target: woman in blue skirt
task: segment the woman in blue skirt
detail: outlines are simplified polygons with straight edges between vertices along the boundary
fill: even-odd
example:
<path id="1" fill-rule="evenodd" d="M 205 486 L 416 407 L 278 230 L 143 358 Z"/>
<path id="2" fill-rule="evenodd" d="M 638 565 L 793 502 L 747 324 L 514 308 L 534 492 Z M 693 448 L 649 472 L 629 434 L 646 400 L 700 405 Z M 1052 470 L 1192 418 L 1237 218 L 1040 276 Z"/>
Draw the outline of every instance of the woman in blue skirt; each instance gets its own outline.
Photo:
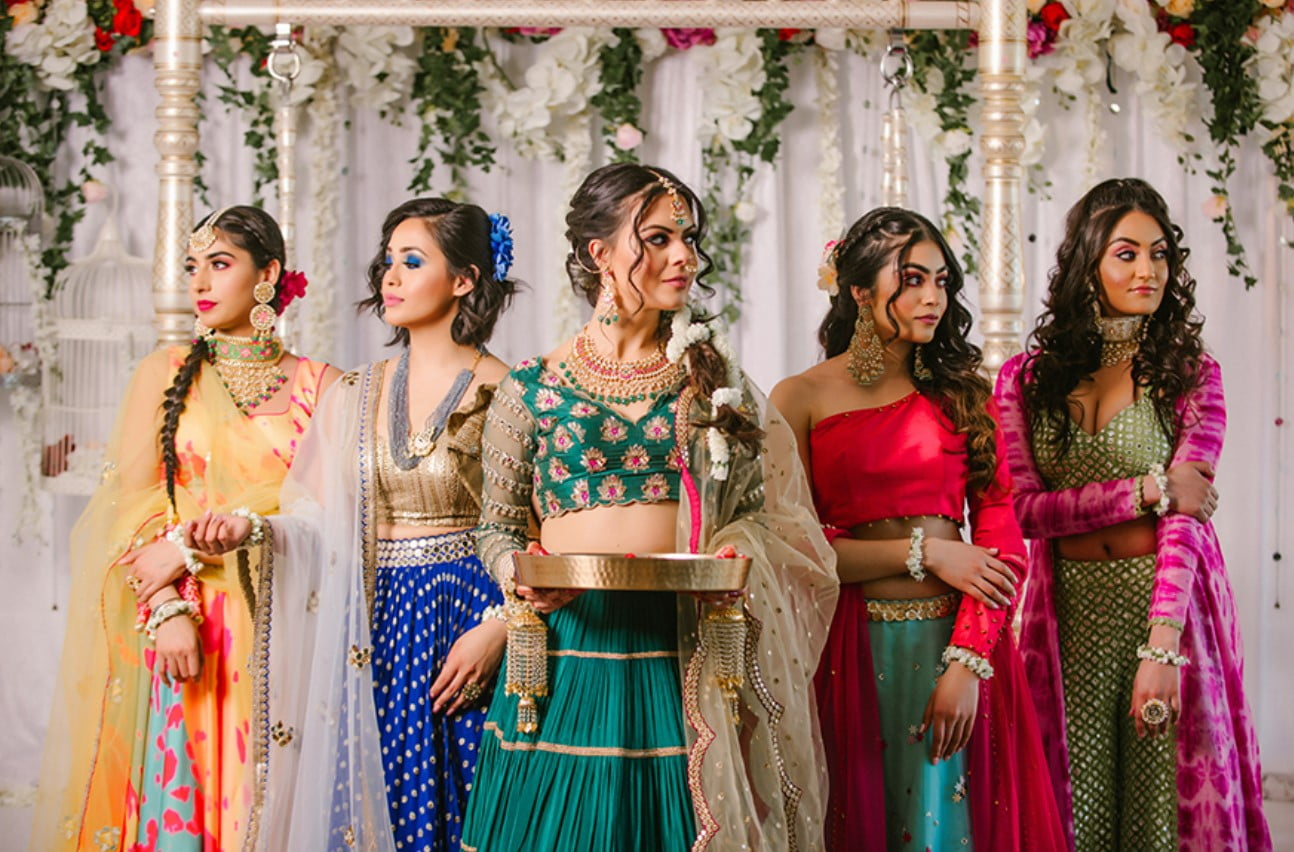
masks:
<path id="1" fill-rule="evenodd" d="M 218 514 L 199 524 L 194 537 L 214 551 L 263 537 L 275 555 L 270 569 L 306 590 L 303 613 L 278 613 L 293 647 L 270 638 L 262 716 L 279 748 L 268 755 L 270 801 L 260 810 L 281 829 L 282 848 L 457 850 L 485 712 L 482 701 L 500 663 L 506 638 L 499 590 L 477 557 L 474 531 L 480 514 L 482 429 L 495 386 L 508 370 L 483 347 L 516 286 L 506 275 L 512 259 L 507 218 L 443 199 L 415 199 L 387 216 L 378 253 L 369 267 L 370 297 L 361 302 L 392 326 L 401 355 L 347 373 L 320 405 L 321 427 L 308 432 L 283 493 L 283 515 L 269 520 Z M 300 762 L 293 790 L 274 785 L 276 761 Z"/>

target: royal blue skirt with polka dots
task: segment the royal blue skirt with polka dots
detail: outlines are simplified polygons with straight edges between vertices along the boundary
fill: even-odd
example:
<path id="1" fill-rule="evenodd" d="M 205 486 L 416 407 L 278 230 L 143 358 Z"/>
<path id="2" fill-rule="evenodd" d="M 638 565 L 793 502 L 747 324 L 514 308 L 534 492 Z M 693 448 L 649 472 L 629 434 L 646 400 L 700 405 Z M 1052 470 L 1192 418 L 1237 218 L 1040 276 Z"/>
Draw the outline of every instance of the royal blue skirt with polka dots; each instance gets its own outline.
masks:
<path id="1" fill-rule="evenodd" d="M 434 713 L 430 690 L 455 640 L 479 623 L 482 610 L 501 601 L 500 592 L 477 557 L 474 532 L 469 530 L 445 535 L 377 542 L 375 593 L 373 615 L 373 671 L 375 699 L 385 771 L 387 796 L 396 848 L 407 850 L 458 850 L 463 819 L 471 786 L 486 707 L 476 706 L 452 716 Z M 492 694 L 483 683 L 483 697 Z"/>

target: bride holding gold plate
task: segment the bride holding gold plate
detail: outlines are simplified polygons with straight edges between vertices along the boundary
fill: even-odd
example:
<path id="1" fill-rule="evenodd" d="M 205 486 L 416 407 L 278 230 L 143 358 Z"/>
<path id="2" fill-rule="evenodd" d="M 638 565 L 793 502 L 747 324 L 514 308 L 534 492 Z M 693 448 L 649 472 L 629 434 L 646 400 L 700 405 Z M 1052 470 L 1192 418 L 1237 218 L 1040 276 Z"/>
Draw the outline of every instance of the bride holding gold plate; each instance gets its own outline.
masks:
<path id="1" fill-rule="evenodd" d="M 790 430 L 738 369 L 719 323 L 692 317 L 688 292 L 710 266 L 702 249 L 706 215 L 693 192 L 666 171 L 619 163 L 594 171 L 577 191 L 566 219 L 572 248 L 566 264 L 574 287 L 596 305 L 594 321 L 547 356 L 522 361 L 501 383 L 487 416 L 482 445 L 484 479 L 479 553 L 508 597 L 509 637 L 506 661 L 485 726 L 475 784 L 461 839 L 466 850 L 537 848 L 585 849 L 812 848 L 820 846 L 826 781 L 810 684 L 837 596 L 833 556 L 821 533 Z M 516 581 L 514 555 L 528 548 L 534 555 L 570 553 L 570 564 L 636 569 L 626 555 L 683 553 L 750 558 L 744 594 L 532 587 Z M 539 542 L 527 544 L 527 530 L 538 519 Z M 642 569 L 661 563 L 644 557 Z"/>

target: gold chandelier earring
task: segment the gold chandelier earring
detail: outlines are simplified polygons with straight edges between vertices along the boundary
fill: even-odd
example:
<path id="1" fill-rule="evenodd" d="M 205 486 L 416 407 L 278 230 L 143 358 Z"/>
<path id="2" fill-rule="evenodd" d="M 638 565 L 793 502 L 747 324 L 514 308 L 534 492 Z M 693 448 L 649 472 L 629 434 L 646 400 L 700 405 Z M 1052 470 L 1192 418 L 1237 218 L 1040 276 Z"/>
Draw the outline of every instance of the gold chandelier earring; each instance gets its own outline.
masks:
<path id="1" fill-rule="evenodd" d="M 884 371 L 883 344 L 877 332 L 872 309 L 869 304 L 859 304 L 858 315 L 848 349 L 848 372 L 861 386 L 870 386 L 878 380 Z"/>
<path id="2" fill-rule="evenodd" d="M 260 281 L 254 288 L 253 295 L 257 303 L 252 309 L 250 315 L 250 321 L 256 332 L 255 336 L 264 339 L 271 337 L 274 328 L 277 315 L 269 303 L 274 299 L 276 289 L 274 283 L 267 281 Z"/>
<path id="3" fill-rule="evenodd" d="M 925 362 L 923 355 L 924 345 L 914 345 L 913 368 L 913 376 L 917 381 L 924 382 L 929 382 L 933 380 L 934 376 L 933 372 Z"/>
<path id="4" fill-rule="evenodd" d="M 599 322 L 608 326 L 616 324 L 620 321 L 614 290 L 614 280 L 609 269 L 603 269 L 601 273 L 601 292 L 599 296 L 599 312 L 596 317 Z"/>

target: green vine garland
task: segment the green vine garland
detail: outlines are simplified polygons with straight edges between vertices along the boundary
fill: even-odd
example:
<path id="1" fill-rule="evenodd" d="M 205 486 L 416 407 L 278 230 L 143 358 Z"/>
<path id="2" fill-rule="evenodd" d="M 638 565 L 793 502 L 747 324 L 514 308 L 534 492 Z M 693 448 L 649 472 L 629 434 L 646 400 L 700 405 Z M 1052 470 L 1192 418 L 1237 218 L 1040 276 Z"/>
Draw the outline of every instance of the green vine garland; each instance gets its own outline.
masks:
<path id="1" fill-rule="evenodd" d="M 467 168 L 475 167 L 488 172 L 494 163 L 495 152 L 481 122 L 481 97 L 485 89 L 476 66 L 491 58 L 480 30 L 472 28 L 429 28 L 423 31 L 423 48 L 418 57 L 418 69 L 413 79 L 411 102 L 413 112 L 421 121 L 417 154 L 410 162 L 418 165 L 408 188 L 414 192 L 430 192 L 435 163 L 431 151 L 450 172 L 448 197 L 461 200 L 467 188 Z"/>
<path id="2" fill-rule="evenodd" d="M 614 162 L 638 162 L 638 156 L 634 148 L 621 148 L 616 143 L 617 132 L 622 125 L 628 125 L 641 131 L 642 102 L 638 92 L 644 74 L 643 51 L 633 30 L 626 28 L 616 28 L 612 30 L 615 40 L 601 47 L 599 58 L 601 90 L 591 98 L 591 104 L 601 115 L 601 132 Z"/>

